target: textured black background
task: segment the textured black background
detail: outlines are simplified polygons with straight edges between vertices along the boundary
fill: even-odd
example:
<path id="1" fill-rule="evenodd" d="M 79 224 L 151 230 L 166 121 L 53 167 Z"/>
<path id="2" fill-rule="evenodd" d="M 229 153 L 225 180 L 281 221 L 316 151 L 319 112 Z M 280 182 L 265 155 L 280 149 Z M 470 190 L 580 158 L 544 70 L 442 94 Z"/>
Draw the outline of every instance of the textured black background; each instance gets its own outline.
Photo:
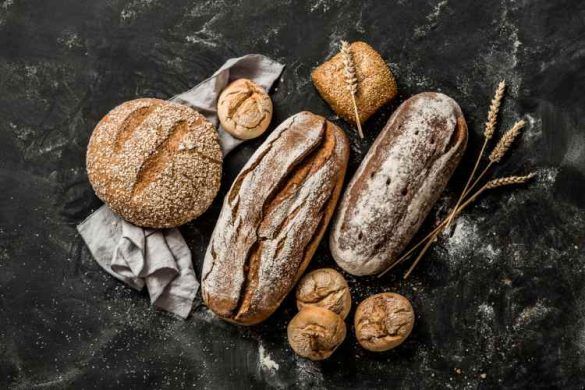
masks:
<path id="1" fill-rule="evenodd" d="M 64 0 L 58 1 L 0 0 L 0 387 L 28 388 L 178 388 L 323 387 L 398 388 L 582 388 L 585 384 L 585 232 L 585 135 L 583 131 L 585 100 L 585 2 L 540 0 L 456 1 L 412 1 L 268 0 L 260 1 Z M 510 85 L 499 131 L 523 116 L 529 124 L 510 157 L 495 170 L 499 175 L 537 171 L 537 180 L 528 186 L 488 194 L 460 218 L 454 230 L 443 235 L 408 282 L 401 281 L 404 268 L 380 280 L 349 277 L 354 302 L 379 291 L 399 291 L 411 299 L 418 316 L 412 336 L 400 348 L 381 354 L 367 353 L 356 344 L 351 327 L 346 340 L 330 360 L 316 364 L 295 357 L 286 341 L 286 325 L 296 310 L 289 298 L 273 317 L 258 327 L 242 328 L 223 323 L 200 305 L 186 322 L 151 309 L 146 293 L 137 293 L 106 274 L 94 263 L 74 227 L 101 204 L 90 189 L 84 168 L 85 148 L 94 125 L 107 111 L 123 101 L 142 96 L 165 98 L 186 90 L 208 76 L 228 58 L 254 52 L 266 54 L 288 65 L 274 94 L 275 124 L 305 108 L 327 116 L 352 134 L 351 173 L 395 107 L 411 94 L 431 89 L 447 93 L 461 104 L 470 125 L 469 151 L 425 229 L 460 188 L 481 143 L 482 124 L 495 84 L 504 77 Z M 350 127 L 336 118 L 312 88 L 310 70 L 337 50 L 339 39 L 366 40 L 379 50 L 397 76 L 400 98 L 365 124 L 366 141 L 358 141 Z M 203 254 L 219 208 L 221 196 L 205 216 L 181 228 L 194 253 L 196 272 L 200 272 Z M 247 143 L 227 159 L 222 192 L 261 141 Z M 334 264 L 324 243 L 310 267 Z"/>

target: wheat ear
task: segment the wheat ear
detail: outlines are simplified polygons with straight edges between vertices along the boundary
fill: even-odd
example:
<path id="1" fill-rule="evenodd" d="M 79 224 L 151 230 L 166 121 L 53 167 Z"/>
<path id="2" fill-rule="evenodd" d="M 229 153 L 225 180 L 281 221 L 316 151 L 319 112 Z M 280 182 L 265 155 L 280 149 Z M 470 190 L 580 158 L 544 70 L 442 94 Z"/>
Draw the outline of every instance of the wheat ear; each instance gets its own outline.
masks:
<path id="1" fill-rule="evenodd" d="M 489 157 L 490 163 L 496 163 L 500 161 L 511 146 L 514 141 L 520 133 L 520 130 L 524 127 L 526 123 L 524 120 L 520 120 L 513 125 L 502 137 L 493 150 Z"/>
<path id="2" fill-rule="evenodd" d="M 512 176 L 500 178 L 495 179 L 491 180 L 484 185 L 485 189 L 492 189 L 504 186 L 512 185 L 517 184 L 522 184 L 528 181 L 534 177 L 536 173 L 531 173 L 524 176 Z"/>
<path id="3" fill-rule="evenodd" d="M 342 40 L 341 43 L 341 50 L 340 50 L 342 57 L 344 69 L 344 79 L 348 90 L 350 94 L 353 106 L 356 119 L 356 123 L 358 130 L 358 134 L 360 138 L 364 138 L 359 115 L 356 102 L 355 97 L 357 93 L 358 82 L 356 74 L 355 66 L 351 52 L 350 47 L 348 42 Z"/>
<path id="4" fill-rule="evenodd" d="M 523 119 L 517 122 L 504 134 L 490 154 L 489 157 L 489 162 L 487 165 L 467 190 L 463 197 L 468 195 L 477 185 L 493 164 L 500 162 L 507 152 L 513 143 L 515 139 L 519 136 L 520 130 L 524 127 L 526 123 Z"/>
<path id="5" fill-rule="evenodd" d="M 493 135 L 495 131 L 495 127 L 497 122 L 497 115 L 498 115 L 502 99 L 504 95 L 506 85 L 503 79 L 498 85 L 494 96 L 491 102 L 490 107 L 488 114 L 488 119 L 485 125 L 484 137 L 489 140 Z"/>
<path id="6" fill-rule="evenodd" d="M 472 182 L 488 142 L 493 136 L 502 99 L 504 95 L 506 85 L 503 79 L 498 85 L 495 93 L 492 99 L 488 113 L 488 117 L 484 131 L 484 141 L 475 163 L 472 171 L 467 181 L 465 186 L 458 199 L 452 213 L 448 218 L 448 224 L 450 224 L 454 217 L 454 213 L 465 196 L 466 193 L 470 191 L 470 185 Z"/>

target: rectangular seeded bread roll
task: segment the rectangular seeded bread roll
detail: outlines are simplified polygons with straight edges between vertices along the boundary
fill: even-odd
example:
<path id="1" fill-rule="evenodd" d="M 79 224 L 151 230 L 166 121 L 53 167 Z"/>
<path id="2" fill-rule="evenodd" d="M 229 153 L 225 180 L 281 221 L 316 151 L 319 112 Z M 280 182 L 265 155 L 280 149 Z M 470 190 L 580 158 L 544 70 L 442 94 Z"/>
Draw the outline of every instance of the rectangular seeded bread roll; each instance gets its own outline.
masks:
<path id="1" fill-rule="evenodd" d="M 391 71 L 379 53 L 365 42 L 353 42 L 349 48 L 355 67 L 355 75 L 357 79 L 357 93 L 355 97 L 360 120 L 362 124 L 373 114 L 384 105 L 393 99 L 397 93 L 397 87 L 395 79 Z M 356 120 L 351 95 L 348 91 L 345 79 L 345 71 L 342 54 L 338 53 L 315 69 L 310 76 L 317 90 L 322 97 L 339 116 L 350 123 L 355 123 Z"/>
<path id="2" fill-rule="evenodd" d="M 301 112 L 287 119 L 275 130 L 249 160 L 235 180 L 225 199 L 220 215 L 207 250 L 202 273 L 202 296 L 209 308 L 222 318 L 239 324 L 250 325 L 263 321 L 274 312 L 305 270 L 330 220 L 341 190 L 349 155 L 348 141 L 342 130 L 322 117 L 308 112 Z"/>
<path id="3" fill-rule="evenodd" d="M 354 275 L 369 275 L 379 273 L 396 261 L 424 220 L 446 185 L 462 156 L 467 143 L 467 126 L 459 105 L 452 98 L 440 93 L 426 92 L 414 96 L 402 104 L 393 114 L 367 154 L 348 186 L 340 203 L 330 237 L 330 248 L 334 258 L 341 268 Z"/>

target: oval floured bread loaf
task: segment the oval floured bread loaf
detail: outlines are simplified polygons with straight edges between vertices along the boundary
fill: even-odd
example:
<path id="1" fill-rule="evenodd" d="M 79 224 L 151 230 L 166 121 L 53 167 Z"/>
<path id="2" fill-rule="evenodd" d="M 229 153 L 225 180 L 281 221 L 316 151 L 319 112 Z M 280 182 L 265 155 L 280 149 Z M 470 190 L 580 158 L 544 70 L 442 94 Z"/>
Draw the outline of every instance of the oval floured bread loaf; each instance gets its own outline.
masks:
<path id="1" fill-rule="evenodd" d="M 274 312 L 305 270 L 327 226 L 339 196 L 348 160 L 349 148 L 347 139 L 343 131 L 320 116 L 307 112 L 301 112 L 285 120 L 256 151 L 235 180 L 226 197 L 206 253 L 202 274 L 202 296 L 208 307 L 221 317 L 232 322 L 249 325 L 261 322 Z"/>
<path id="2" fill-rule="evenodd" d="M 395 261 L 414 235 L 443 190 L 463 155 L 467 140 L 467 126 L 459 105 L 451 98 L 441 93 L 425 92 L 414 96 L 403 103 L 393 114 L 367 154 L 348 186 L 340 203 L 330 237 L 330 248 L 334 258 L 341 268 L 354 275 L 369 275 L 381 272 Z"/>
<path id="3" fill-rule="evenodd" d="M 143 98 L 126 102 L 113 109 L 98 123 L 91 136 L 87 152 L 87 168 L 89 179 L 97 195 L 116 213 L 133 224 L 144 227 L 163 228 L 178 226 L 196 218 L 208 208 L 219 190 L 222 170 L 222 155 L 217 133 L 212 124 L 196 111 L 187 106 L 156 99 Z"/>

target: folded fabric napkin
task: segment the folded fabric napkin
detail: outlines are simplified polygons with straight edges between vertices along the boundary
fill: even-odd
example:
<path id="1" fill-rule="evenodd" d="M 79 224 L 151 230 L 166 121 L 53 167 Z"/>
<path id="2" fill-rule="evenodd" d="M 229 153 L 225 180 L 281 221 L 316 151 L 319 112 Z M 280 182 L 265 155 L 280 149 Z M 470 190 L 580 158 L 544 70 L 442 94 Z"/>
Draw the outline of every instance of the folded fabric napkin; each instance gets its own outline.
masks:
<path id="1" fill-rule="evenodd" d="M 185 318 L 189 315 L 194 298 L 199 288 L 199 284 L 192 265 L 191 252 L 178 229 L 150 229 L 138 227 L 122 219 L 104 204 L 76 227 L 94 258 L 102 268 L 111 275 L 140 291 L 146 284 L 152 305 Z M 187 92 L 175 96 L 169 100 L 193 107 L 215 125 L 218 130 L 224 156 L 244 141 L 231 137 L 219 124 L 216 105 L 220 93 L 229 82 L 241 78 L 248 78 L 269 91 L 282 72 L 284 66 L 262 55 L 253 54 L 230 59 L 210 77 Z"/>

